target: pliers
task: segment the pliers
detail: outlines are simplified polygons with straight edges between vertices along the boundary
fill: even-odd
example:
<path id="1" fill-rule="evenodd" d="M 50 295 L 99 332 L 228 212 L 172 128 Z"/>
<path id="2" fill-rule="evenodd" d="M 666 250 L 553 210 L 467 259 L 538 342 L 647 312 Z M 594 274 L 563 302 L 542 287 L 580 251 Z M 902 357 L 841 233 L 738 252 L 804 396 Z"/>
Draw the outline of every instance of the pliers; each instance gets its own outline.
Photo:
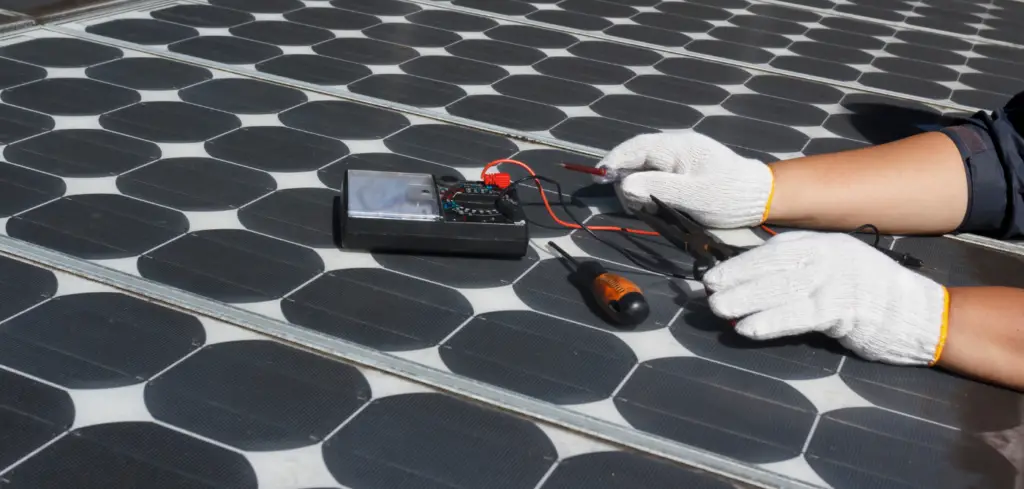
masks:
<path id="1" fill-rule="evenodd" d="M 643 209 L 635 213 L 639 218 L 668 241 L 692 256 L 694 260 L 692 276 L 696 280 L 701 280 L 706 272 L 721 262 L 738 255 L 750 249 L 749 247 L 739 247 L 726 244 L 707 232 L 705 228 L 684 213 L 670 207 L 658 198 L 650 196 L 655 208 L 653 212 Z M 912 269 L 922 269 L 923 262 L 914 256 L 879 246 L 877 233 L 873 247 L 903 266 Z"/>
<path id="2" fill-rule="evenodd" d="M 701 280 L 706 272 L 721 262 L 736 256 L 750 249 L 726 244 L 706 231 L 705 227 L 699 224 L 686 214 L 668 206 L 658 198 L 651 196 L 654 209 L 651 211 L 644 209 L 634 212 L 640 219 L 672 244 L 691 255 L 694 260 L 692 276 L 696 280 Z"/>

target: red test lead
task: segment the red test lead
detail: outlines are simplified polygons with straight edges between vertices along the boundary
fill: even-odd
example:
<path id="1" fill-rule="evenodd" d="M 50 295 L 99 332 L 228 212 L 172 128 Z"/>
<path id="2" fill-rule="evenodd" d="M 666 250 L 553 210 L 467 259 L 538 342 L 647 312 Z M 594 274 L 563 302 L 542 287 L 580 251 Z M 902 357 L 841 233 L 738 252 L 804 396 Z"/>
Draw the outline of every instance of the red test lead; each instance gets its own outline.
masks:
<path id="1" fill-rule="evenodd" d="M 582 165 L 567 163 L 562 163 L 559 165 L 568 170 L 590 174 L 604 177 L 606 174 L 606 169 L 602 168 L 598 168 L 590 167 Z"/>

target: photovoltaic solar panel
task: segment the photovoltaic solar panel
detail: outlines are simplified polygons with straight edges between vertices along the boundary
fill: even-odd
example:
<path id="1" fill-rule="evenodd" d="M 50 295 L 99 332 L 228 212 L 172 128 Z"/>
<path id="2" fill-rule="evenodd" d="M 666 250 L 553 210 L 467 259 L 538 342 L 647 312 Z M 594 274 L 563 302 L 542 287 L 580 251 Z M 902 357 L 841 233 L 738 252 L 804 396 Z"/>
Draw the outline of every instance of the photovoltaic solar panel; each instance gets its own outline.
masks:
<path id="1" fill-rule="evenodd" d="M 488 161 L 509 156 L 526 162 L 579 197 L 574 213 L 591 224 L 641 224 L 595 204 L 615 198 L 607 189 L 555 165 L 561 161 L 595 165 L 599 153 L 635 134 L 693 128 L 762 161 L 862 147 L 926 130 L 1007 97 L 1020 76 L 977 67 L 1018 68 L 1011 48 L 968 37 L 918 30 L 910 20 L 875 21 L 767 2 L 541 1 L 378 1 L 221 0 L 150 5 L 27 32 L 0 46 L 0 212 L 7 236 L 547 403 L 552 406 L 819 487 L 1011 487 L 1019 471 L 1005 441 L 1022 423 L 1019 394 L 930 369 L 899 368 L 859 360 L 822 336 L 746 341 L 710 313 L 697 284 L 649 275 L 600 242 L 549 223 L 536 190 L 524 191 L 535 246 L 522 261 L 361 253 L 338 250 L 332 226 L 335 199 L 346 169 L 412 171 L 473 178 Z M 285 487 L 729 487 L 720 479 L 533 423 L 376 372 L 301 352 L 239 329 L 107 291 L 62 295 L 51 271 L 13 264 L 9 287 L 0 372 L 29 394 L 2 400 L 22 433 L 7 455 L 0 447 L 0 477 L 19 487 L 40 487 L 40 477 L 64 466 L 68 478 L 136 452 L 169 468 L 144 485 L 184 487 L 199 477 L 218 487 L 267 487 L 293 459 L 308 477 Z M 653 307 L 649 320 L 633 329 L 616 328 L 600 318 L 566 279 L 569 270 L 541 246 L 551 238 L 575 256 L 597 258 L 641 285 Z M 925 259 L 925 273 L 947 285 L 1022 285 L 1022 257 L 947 238 L 901 238 L 887 244 Z M 657 267 L 687 266 L 690 259 L 658 238 L 639 243 L 658 252 Z M 98 329 L 74 329 L 63 318 L 90 317 Z M 107 413 L 96 409 L 98 399 L 124 399 Z M 560 141 L 595 150 L 587 155 L 556 147 Z"/>

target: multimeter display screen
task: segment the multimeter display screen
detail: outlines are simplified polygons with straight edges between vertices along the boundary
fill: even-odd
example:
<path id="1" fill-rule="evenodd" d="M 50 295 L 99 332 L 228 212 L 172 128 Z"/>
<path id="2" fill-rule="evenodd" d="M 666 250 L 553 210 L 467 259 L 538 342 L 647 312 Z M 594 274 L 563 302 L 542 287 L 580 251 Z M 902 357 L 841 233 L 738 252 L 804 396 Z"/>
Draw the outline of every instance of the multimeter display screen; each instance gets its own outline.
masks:
<path id="1" fill-rule="evenodd" d="M 432 176 L 428 174 L 376 171 L 369 170 L 347 170 L 347 213 L 350 218 L 365 218 L 411 220 L 440 220 L 441 216 L 437 187 Z"/>

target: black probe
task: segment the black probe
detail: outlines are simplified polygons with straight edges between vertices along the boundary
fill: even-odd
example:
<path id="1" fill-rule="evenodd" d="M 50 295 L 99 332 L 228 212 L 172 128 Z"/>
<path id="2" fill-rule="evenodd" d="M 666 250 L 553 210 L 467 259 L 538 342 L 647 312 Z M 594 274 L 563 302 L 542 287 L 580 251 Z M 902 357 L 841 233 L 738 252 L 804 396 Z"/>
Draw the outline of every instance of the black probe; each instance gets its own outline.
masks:
<path id="1" fill-rule="evenodd" d="M 640 288 L 633 282 L 623 277 L 609 272 L 600 264 L 596 261 L 591 260 L 580 263 L 553 242 L 549 241 L 549 245 L 566 259 L 574 268 L 581 282 L 589 285 L 594 298 L 604 314 L 611 320 L 619 325 L 632 326 L 638 325 L 648 319 L 650 308 Z"/>

